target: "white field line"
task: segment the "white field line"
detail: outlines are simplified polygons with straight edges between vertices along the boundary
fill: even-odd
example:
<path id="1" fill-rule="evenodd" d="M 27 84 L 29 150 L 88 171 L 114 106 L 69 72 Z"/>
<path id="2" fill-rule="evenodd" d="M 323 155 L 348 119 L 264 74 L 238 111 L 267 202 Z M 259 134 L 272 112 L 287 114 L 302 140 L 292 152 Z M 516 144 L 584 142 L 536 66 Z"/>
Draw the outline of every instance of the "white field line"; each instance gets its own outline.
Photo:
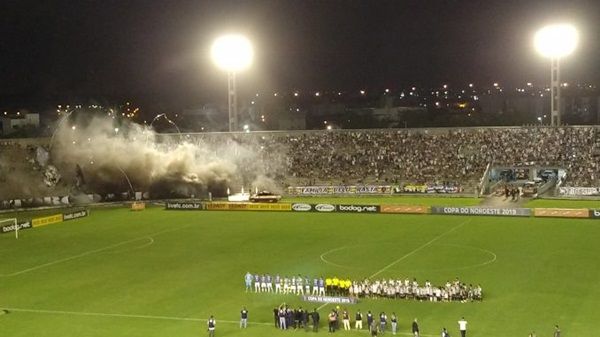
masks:
<path id="1" fill-rule="evenodd" d="M 389 264 L 368 277 L 370 279 L 371 279 L 387 270 L 388 269 L 408 257 L 409 257 L 423 249 L 427 247 L 444 236 L 452 232 L 465 224 L 468 220 L 461 223 L 447 231 L 435 237 L 426 243 L 422 245 Z"/>
<path id="2" fill-rule="evenodd" d="M 131 252 L 133 251 L 142 249 L 147 247 L 153 244 L 154 243 L 154 239 L 151 237 L 145 237 L 145 239 L 148 239 L 148 242 L 142 244 L 142 245 L 130 248 L 126 248 L 109 252 L 107 253 L 118 254 L 126 252 Z"/>
<path id="3" fill-rule="evenodd" d="M 396 260 L 374 273 L 368 278 L 373 278 L 391 267 L 399 262 L 412 255 L 425 248 L 441 238 L 446 235 L 457 229 L 469 221 L 468 220 L 463 222 L 449 230 L 435 237 L 431 240 L 408 253 Z M 323 260 L 323 256 L 331 252 L 344 248 L 345 247 L 338 247 L 340 248 L 335 248 L 321 255 L 321 260 Z M 316 309 L 319 310 L 332 303 L 324 303 Z M 327 262 L 329 261 L 324 261 Z M 424 336 L 426 335 L 421 335 Z"/>
<path id="4" fill-rule="evenodd" d="M 33 271 L 54 265 L 83 257 L 104 251 L 121 246 L 126 244 L 162 234 L 178 230 L 185 228 L 186 227 L 179 227 L 181 228 L 170 229 L 157 232 L 151 234 L 136 238 L 124 241 L 119 242 L 111 245 L 96 249 L 84 252 L 83 253 L 60 259 L 56 260 L 46 263 L 38 265 L 22 270 L 8 274 L 0 274 L 0 277 L 11 277 L 16 276 Z M 151 238 L 152 243 L 155 241 Z"/>
<path id="5" fill-rule="evenodd" d="M 109 313 L 87 312 L 52 310 L 34 309 L 12 308 L 3 308 L 9 311 L 45 314 L 65 315 L 86 316 L 106 317 L 127 318 L 145 319 L 164 320 L 186 321 L 205 322 L 209 319 L 205 318 L 181 317 L 171 316 L 144 315 L 136 314 L 125 314 Z M 217 323 L 237 324 L 241 323 L 238 321 L 230 321 L 217 319 Z M 274 323 L 253 322 L 249 322 L 249 325 L 255 324 L 266 325 L 271 325 Z"/>
<path id="6" fill-rule="evenodd" d="M 320 255 L 320 258 L 324 263 L 332 265 L 338 267 L 348 269 L 355 269 L 353 268 L 349 268 L 349 267 L 338 264 L 337 264 L 326 259 L 325 256 L 336 251 L 338 251 L 347 248 L 347 246 L 342 246 L 327 251 Z"/>
<path id="7" fill-rule="evenodd" d="M 80 312 L 72 311 L 50 310 L 35 309 L 13 308 L 2 308 L 9 311 L 16 312 L 20 312 L 44 314 L 63 315 L 86 316 L 106 317 L 125 318 L 145 319 L 164 320 L 184 321 L 203 322 L 207 322 L 206 318 L 183 317 L 171 316 L 144 315 L 134 314 L 99 313 L 95 312 Z M 249 321 L 247 325 L 269 325 L 273 327 L 274 323 L 258 322 Z M 216 319 L 216 323 L 235 324 L 239 324 L 239 321 L 233 321 Z M 407 333 L 399 332 L 396 334 L 413 336 L 413 333 Z M 436 337 L 437 335 L 420 334 L 420 336 L 431 337 Z"/>
<path id="8" fill-rule="evenodd" d="M 329 304 L 334 304 L 332 303 L 325 303 L 323 304 L 317 308 L 317 312 L 318 311 L 322 309 Z"/>

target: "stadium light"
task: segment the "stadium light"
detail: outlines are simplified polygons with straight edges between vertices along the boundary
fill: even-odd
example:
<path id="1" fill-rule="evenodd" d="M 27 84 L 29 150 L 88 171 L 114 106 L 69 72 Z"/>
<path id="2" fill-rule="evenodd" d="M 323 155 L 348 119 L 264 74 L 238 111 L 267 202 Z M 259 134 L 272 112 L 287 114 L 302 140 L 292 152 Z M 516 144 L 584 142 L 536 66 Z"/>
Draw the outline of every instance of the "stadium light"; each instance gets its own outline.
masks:
<path id="1" fill-rule="evenodd" d="M 551 126 L 557 126 L 561 124 L 560 103 L 560 70 L 559 63 L 560 59 L 569 55 L 576 49 L 579 39 L 577 29 L 573 26 L 569 24 L 557 24 L 544 27 L 537 31 L 534 38 L 534 44 L 537 51 L 543 56 L 551 59 Z"/>
<path id="2" fill-rule="evenodd" d="M 246 69 L 251 65 L 254 54 L 252 46 L 249 40 L 244 36 L 237 34 L 231 34 L 219 37 L 213 43 L 211 50 L 211 56 L 214 63 L 221 69 L 227 71 L 228 75 L 228 102 L 229 124 L 229 132 L 237 131 L 238 127 L 237 105 L 236 86 L 236 73 Z"/>

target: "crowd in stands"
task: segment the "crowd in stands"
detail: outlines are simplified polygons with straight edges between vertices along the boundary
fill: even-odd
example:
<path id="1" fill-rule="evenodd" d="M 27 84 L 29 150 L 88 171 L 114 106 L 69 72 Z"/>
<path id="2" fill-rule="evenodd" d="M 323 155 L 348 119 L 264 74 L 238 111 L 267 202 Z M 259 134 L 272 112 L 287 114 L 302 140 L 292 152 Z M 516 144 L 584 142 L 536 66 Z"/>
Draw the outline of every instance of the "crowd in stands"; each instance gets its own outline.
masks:
<path id="1" fill-rule="evenodd" d="M 487 165 L 523 167 L 563 167 L 567 169 L 567 177 L 562 186 L 592 186 L 600 181 L 600 157 L 593 155 L 598 130 L 592 127 L 564 127 L 560 128 L 518 127 L 509 128 L 368 130 L 338 130 L 306 132 L 239 134 L 232 137 L 236 142 L 254 147 L 264 162 L 271 166 L 271 174 L 283 174 L 288 183 L 295 178 L 301 185 L 326 184 L 392 183 L 429 184 L 444 182 L 470 189 L 481 179 Z M 220 136 L 199 136 L 205 141 L 211 139 L 215 143 Z"/>
<path id="2" fill-rule="evenodd" d="M 561 186 L 587 187 L 600 185 L 600 129 L 593 127 L 516 127 L 511 128 L 417 129 L 354 130 L 324 130 L 314 131 L 227 133 L 205 133 L 185 135 L 160 135 L 161 142 L 175 144 L 185 141 L 198 145 L 206 145 L 214 158 L 224 157 L 233 158 L 244 184 L 248 187 L 259 175 L 267 177 L 282 187 L 291 186 L 368 184 L 430 186 L 448 186 L 471 194 L 476 188 L 488 165 L 520 167 L 560 167 L 566 170 L 566 178 L 561 181 Z M 0 182 L 13 172 L 40 169 L 37 159 L 48 155 L 35 149 L 40 147 L 48 149 L 40 139 L 23 145 L 22 140 L 0 140 Z M 51 187 L 57 183 L 55 178 L 63 172 L 50 172 L 50 178 L 46 177 L 45 185 Z"/>

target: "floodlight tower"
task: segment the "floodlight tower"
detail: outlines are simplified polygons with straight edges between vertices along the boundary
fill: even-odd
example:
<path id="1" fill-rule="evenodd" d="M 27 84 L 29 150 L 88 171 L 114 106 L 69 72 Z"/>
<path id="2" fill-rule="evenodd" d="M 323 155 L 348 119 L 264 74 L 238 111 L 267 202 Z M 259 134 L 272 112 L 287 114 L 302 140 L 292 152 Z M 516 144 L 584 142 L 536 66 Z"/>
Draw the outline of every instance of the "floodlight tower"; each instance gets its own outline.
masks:
<path id="1" fill-rule="evenodd" d="M 551 60 L 551 126 L 559 126 L 561 123 L 560 84 L 560 59 L 569 55 L 575 50 L 578 42 L 578 33 L 576 28 L 569 24 L 557 24 L 547 26 L 542 28 L 535 34 L 534 41 L 535 46 L 538 52 Z"/>
<path id="2" fill-rule="evenodd" d="M 228 75 L 228 100 L 229 128 L 229 132 L 238 131 L 237 97 L 236 78 L 236 73 L 249 67 L 252 63 L 254 51 L 250 42 L 245 36 L 235 34 L 221 36 L 213 42 L 211 50 L 212 61 L 221 69 L 227 71 Z"/>

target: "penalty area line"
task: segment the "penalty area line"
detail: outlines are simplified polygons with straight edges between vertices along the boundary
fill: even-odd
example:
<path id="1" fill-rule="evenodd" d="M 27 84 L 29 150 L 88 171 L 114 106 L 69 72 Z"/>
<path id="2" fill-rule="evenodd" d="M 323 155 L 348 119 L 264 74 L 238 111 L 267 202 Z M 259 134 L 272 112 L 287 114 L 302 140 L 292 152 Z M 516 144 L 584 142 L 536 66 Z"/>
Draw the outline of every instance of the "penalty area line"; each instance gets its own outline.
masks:
<path id="1" fill-rule="evenodd" d="M 134 242 L 150 238 L 152 243 L 154 243 L 154 239 L 152 237 L 162 234 L 166 233 L 180 230 L 189 227 L 187 226 L 177 228 L 169 229 L 156 232 L 143 236 L 120 242 L 110 245 L 96 249 L 84 252 L 79 254 L 56 260 L 46 263 L 38 265 L 22 270 L 8 274 L 0 274 L 0 277 L 12 277 L 47 267 L 66 262 L 91 255 L 97 253 L 101 252 L 115 248 Z"/>

